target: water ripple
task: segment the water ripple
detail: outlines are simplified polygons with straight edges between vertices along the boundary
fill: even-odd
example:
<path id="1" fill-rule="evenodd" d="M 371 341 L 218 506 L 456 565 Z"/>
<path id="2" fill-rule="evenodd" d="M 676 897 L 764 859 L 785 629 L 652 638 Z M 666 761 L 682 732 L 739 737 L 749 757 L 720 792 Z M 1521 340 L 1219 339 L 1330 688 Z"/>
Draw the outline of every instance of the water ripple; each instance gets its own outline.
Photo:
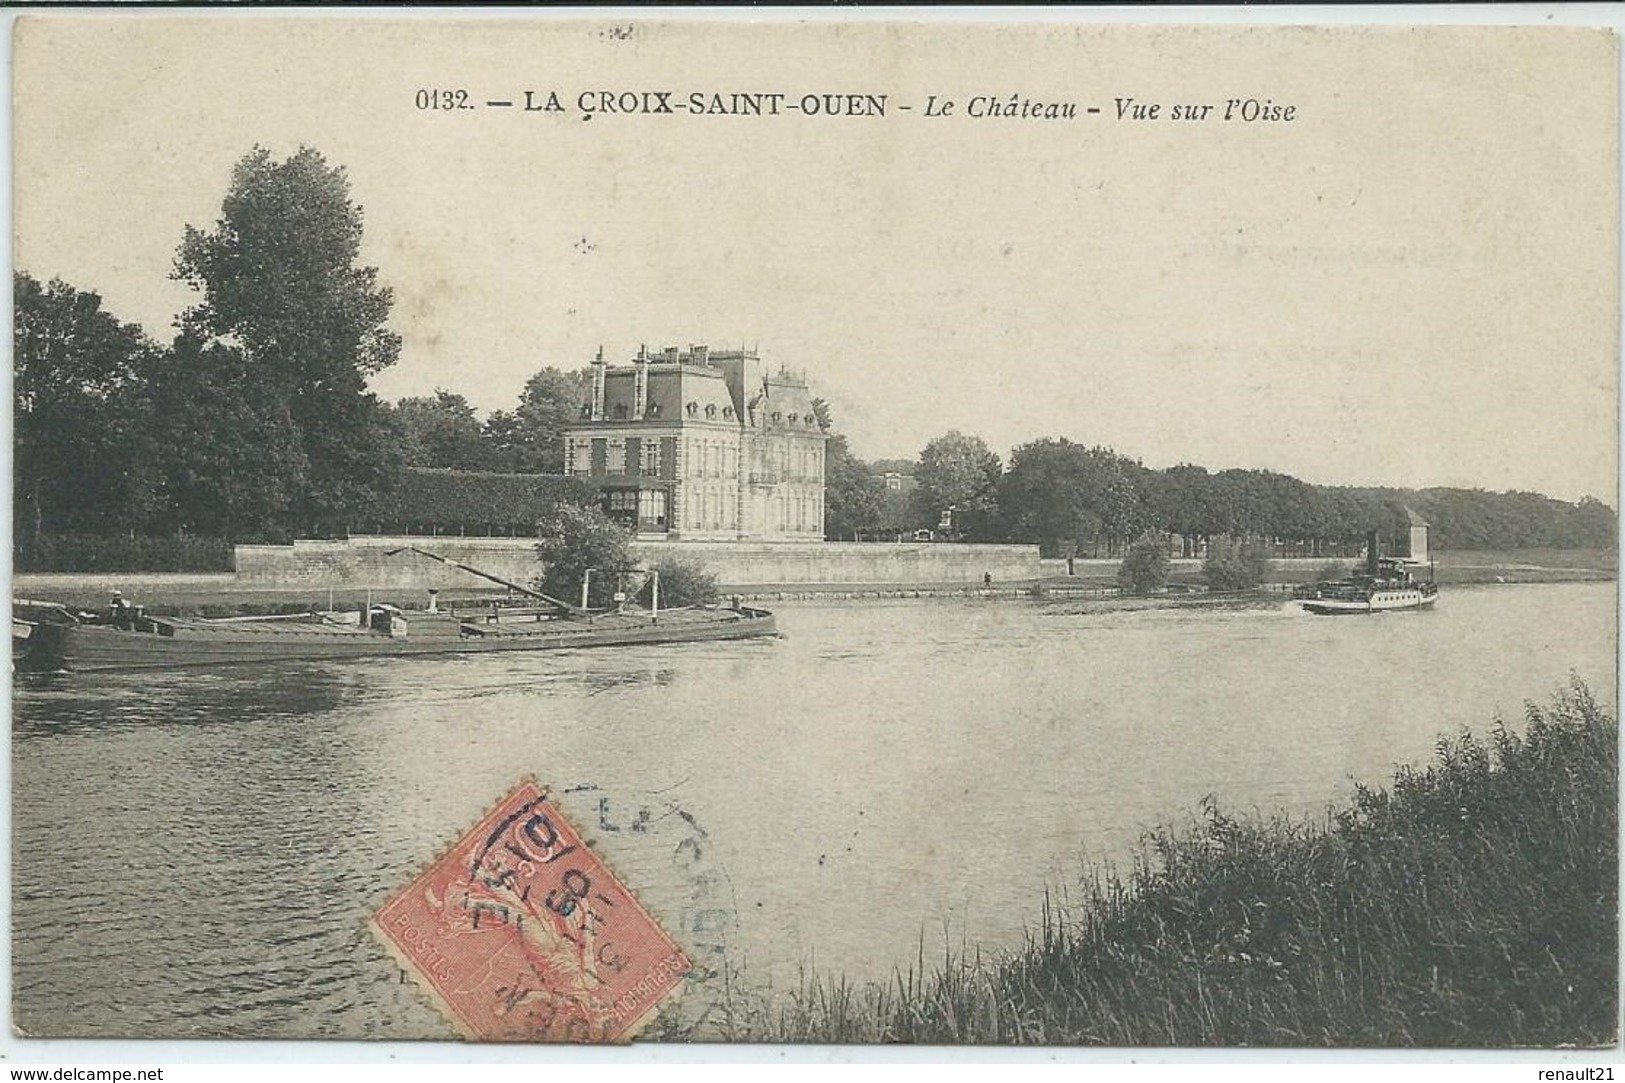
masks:
<path id="1" fill-rule="evenodd" d="M 782 641 L 592 652 L 250 667 L 210 672 L 46 678 L 16 684 L 13 703 L 13 1011 L 18 1030 L 38 1036 L 442 1038 L 447 1025 L 366 931 L 367 915 L 525 773 L 539 777 L 649 909 L 707 967 L 744 967 L 746 982 L 784 989 L 804 965 L 882 979 L 914 959 L 922 927 L 992 949 L 1018 941 L 1047 887 L 1079 875 L 1078 853 L 1120 860 L 1143 828 L 1185 815 L 1209 792 L 1235 809 L 1284 807 L 1312 813 L 1348 793 L 1351 778 L 1381 780 L 1393 762 L 1427 757 L 1435 736 L 1544 697 L 1576 666 L 1600 694 L 1614 689 L 1614 606 L 1609 583 L 1450 594 L 1435 613 L 1385 621 L 1305 621 L 1278 608 L 1100 613 L 1032 603 L 785 607 Z M 683 1010 L 702 1014 L 716 984 L 695 980 Z"/>

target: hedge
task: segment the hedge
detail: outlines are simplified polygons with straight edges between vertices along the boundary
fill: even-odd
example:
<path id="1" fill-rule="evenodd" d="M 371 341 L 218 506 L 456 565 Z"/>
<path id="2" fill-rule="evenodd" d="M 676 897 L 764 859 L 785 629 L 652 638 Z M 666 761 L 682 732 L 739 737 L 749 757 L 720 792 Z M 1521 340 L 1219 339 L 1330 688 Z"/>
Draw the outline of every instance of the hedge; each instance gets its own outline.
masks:
<path id="1" fill-rule="evenodd" d="M 233 546 L 225 539 L 193 535 L 160 536 L 123 534 L 43 533 L 36 539 L 18 537 L 14 546 L 14 571 L 19 572 L 178 572 L 201 573 L 230 572 L 234 570 Z"/>
<path id="2" fill-rule="evenodd" d="M 594 492 L 583 480 L 566 476 L 475 472 L 425 468 L 405 469 L 396 487 L 382 499 L 368 521 L 351 524 L 352 532 L 404 533 L 533 534 L 536 522 L 560 504 L 588 505 Z"/>

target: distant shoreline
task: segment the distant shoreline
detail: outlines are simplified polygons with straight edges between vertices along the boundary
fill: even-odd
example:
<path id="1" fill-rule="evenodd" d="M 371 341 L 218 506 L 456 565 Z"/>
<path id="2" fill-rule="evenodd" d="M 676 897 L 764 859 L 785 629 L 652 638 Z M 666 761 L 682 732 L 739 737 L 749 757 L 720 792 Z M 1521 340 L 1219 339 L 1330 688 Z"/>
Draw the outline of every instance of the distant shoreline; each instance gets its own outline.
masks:
<path id="1" fill-rule="evenodd" d="M 1119 596 L 1115 583 L 1117 560 L 1075 561 L 1078 575 L 993 583 L 758 584 L 721 586 L 722 597 L 739 596 L 750 601 L 875 601 L 908 599 L 1073 600 L 1107 609 L 1200 608 L 1248 600 L 1282 600 L 1296 584 L 1314 581 L 1319 568 L 1331 562 L 1353 567 L 1356 561 L 1277 561 L 1269 584 L 1255 592 L 1210 594 L 1200 585 L 1199 566 L 1175 567 L 1168 592 L 1144 597 Z M 100 609 L 115 588 L 158 615 L 242 615 L 358 605 L 370 598 L 414 607 L 423 603 L 417 592 L 349 587 L 242 588 L 234 583 L 232 574 L 107 573 L 29 574 L 13 576 L 12 597 L 59 603 L 85 609 Z M 1607 566 L 1617 554 L 1592 551 L 1513 551 L 1443 553 L 1434 571 L 1441 587 L 1617 581 L 1617 568 Z M 501 597 L 503 591 L 444 591 L 442 601 Z"/>

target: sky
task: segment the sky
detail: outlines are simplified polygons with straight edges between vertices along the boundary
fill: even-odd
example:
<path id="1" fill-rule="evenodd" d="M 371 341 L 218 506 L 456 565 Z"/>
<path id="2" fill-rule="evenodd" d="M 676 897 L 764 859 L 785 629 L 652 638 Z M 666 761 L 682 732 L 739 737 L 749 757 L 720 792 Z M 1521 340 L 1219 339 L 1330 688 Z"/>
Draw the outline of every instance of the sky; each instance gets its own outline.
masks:
<path id="1" fill-rule="evenodd" d="M 193 294 L 168 276 L 185 227 L 213 225 L 234 163 L 258 143 L 283 157 L 308 144 L 345 169 L 366 217 L 363 257 L 392 289 L 402 357 L 373 383 L 385 399 L 453 390 L 484 411 L 512 407 L 530 373 L 669 345 L 756 346 L 770 362 L 803 371 L 861 457 L 907 457 L 950 428 L 977 434 L 999 453 L 1043 435 L 1109 445 L 1156 468 L 1181 462 L 1275 469 L 1318 483 L 1530 489 L 1567 499 L 1617 493 L 1619 311 L 1617 55 L 1606 33 L 1577 29 L 1215 28 L 847 23 L 206 18 L 56 15 L 19 19 L 14 62 L 14 266 L 101 293 L 109 310 L 164 340 Z M 885 116 L 585 114 L 602 92 L 668 92 L 673 103 L 741 92 L 884 95 Z M 1073 119 L 971 116 L 1010 98 L 1074 106 Z M 1251 98 L 1293 111 L 1291 120 L 1222 120 L 1226 102 Z M 467 91 L 470 110 L 419 109 L 420 91 Z M 1154 120 L 1119 119 L 1119 99 L 1161 106 Z M 559 95 L 561 112 L 522 110 L 525 92 Z M 1172 120 L 1174 105 L 1213 105 L 1202 121 Z"/>

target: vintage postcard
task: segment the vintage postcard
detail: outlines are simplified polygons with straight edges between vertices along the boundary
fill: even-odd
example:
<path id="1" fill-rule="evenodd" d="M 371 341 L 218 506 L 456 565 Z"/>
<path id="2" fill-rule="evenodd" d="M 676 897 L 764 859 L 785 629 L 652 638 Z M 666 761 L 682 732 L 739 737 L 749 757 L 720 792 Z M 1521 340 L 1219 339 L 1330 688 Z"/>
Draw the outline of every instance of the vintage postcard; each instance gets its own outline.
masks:
<path id="1" fill-rule="evenodd" d="M 265 15 L 52 12 L 13 21 L 11 1022 L 24 1057 L 33 1039 L 203 1038 L 564 1042 L 912 1043 L 1127 1048 L 1618 1048 L 1617 597 L 1619 316 L 1619 40 L 1606 26 L 1133 25 L 1047 19 Z"/>

